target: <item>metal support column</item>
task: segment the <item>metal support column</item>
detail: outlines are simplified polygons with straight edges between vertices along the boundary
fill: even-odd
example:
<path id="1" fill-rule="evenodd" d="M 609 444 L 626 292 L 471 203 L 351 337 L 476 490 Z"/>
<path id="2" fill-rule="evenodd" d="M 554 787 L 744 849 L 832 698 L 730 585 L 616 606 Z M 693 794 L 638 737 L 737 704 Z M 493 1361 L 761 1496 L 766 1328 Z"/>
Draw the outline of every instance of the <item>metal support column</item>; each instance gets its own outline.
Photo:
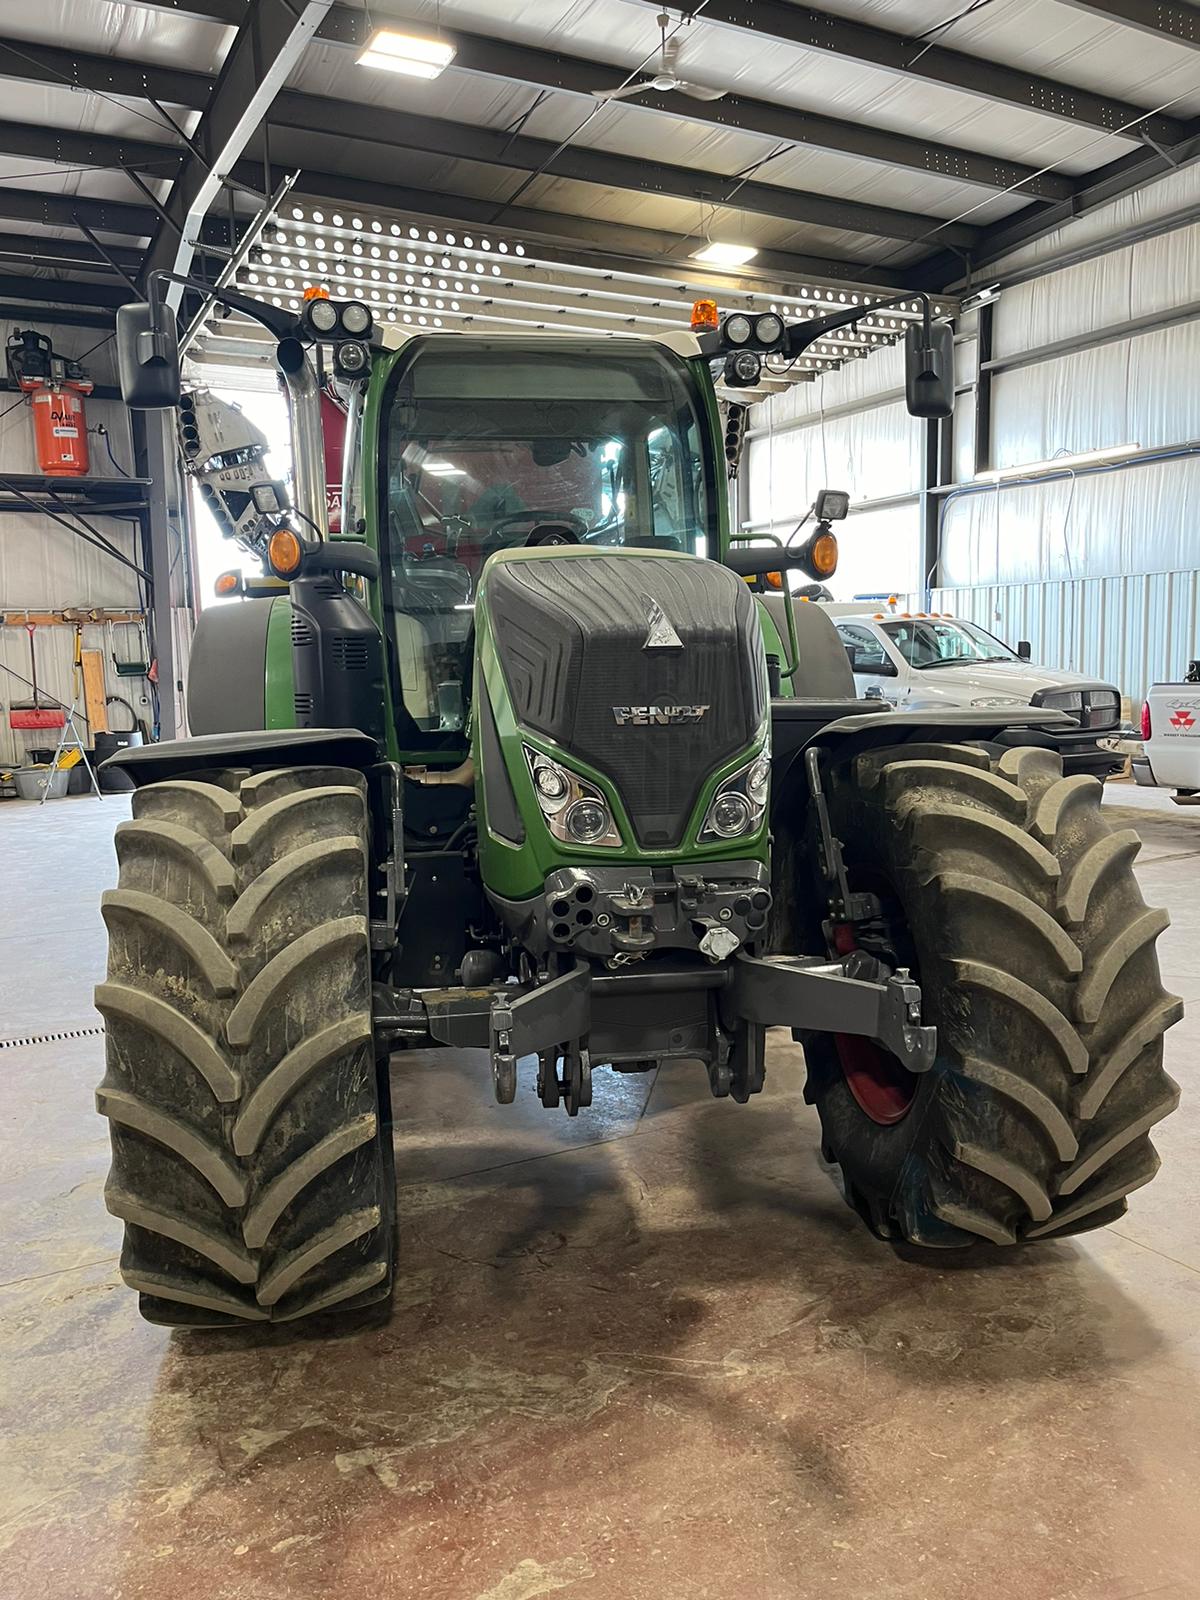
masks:
<path id="1" fill-rule="evenodd" d="M 171 533 L 170 518 L 176 473 L 176 454 L 172 427 L 173 411 L 131 412 L 137 471 L 150 480 L 146 493 L 147 508 L 141 517 L 144 544 L 153 586 L 150 601 L 157 669 L 158 725 L 160 738 L 172 739 L 178 736 L 177 698 L 183 687 L 176 663 L 174 627 L 173 580 L 173 546 L 178 542 Z"/>
<path id="2" fill-rule="evenodd" d="M 929 609 L 932 588 L 936 585 L 940 551 L 940 525 L 941 503 L 935 491 L 941 485 L 944 461 L 943 438 L 952 431 L 953 417 L 940 421 L 931 417 L 923 423 L 921 482 L 919 497 L 920 535 L 920 567 L 922 602 L 925 609 Z"/>
<path id="3" fill-rule="evenodd" d="M 974 471 L 977 475 L 991 468 L 992 438 L 992 372 L 990 366 L 993 357 L 994 301 L 988 301 L 979 306 L 977 313 L 974 452 Z"/>

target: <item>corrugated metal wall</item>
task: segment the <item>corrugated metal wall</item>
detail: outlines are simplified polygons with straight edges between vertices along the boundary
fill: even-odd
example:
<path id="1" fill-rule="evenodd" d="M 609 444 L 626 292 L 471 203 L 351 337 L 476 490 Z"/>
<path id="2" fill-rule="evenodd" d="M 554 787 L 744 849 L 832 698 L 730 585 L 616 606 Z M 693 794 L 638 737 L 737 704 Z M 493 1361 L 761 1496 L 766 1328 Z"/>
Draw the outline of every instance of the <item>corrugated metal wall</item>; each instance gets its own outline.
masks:
<path id="1" fill-rule="evenodd" d="M 138 610 L 141 605 L 136 578 L 128 569 L 39 512 L 1 511 L 0 516 L 0 611 L 59 609 L 72 606 Z M 83 635 L 84 648 L 104 651 L 108 692 L 128 698 L 139 716 L 149 720 L 150 708 L 142 680 L 118 677 L 112 662 L 113 650 L 125 660 L 145 649 L 136 629 L 86 626 Z M 0 395 L 0 476 L 37 472 L 29 406 L 14 393 Z M 51 693 L 69 703 L 74 696 L 72 628 L 38 628 L 35 637 L 39 683 Z M 0 672 L 0 764 L 19 764 L 28 748 L 47 744 L 47 734 L 14 733 L 8 726 L 8 706 L 30 698 L 27 688 Z M 128 416 L 120 400 L 87 400 L 88 427 L 102 425 L 110 431 L 113 454 L 128 473 L 134 470 Z M 105 336 L 97 331 L 37 322 L 61 353 L 77 358 Z M 0 661 L 29 677 L 29 641 L 24 627 L 0 627 Z M 107 538 L 129 556 L 136 556 L 137 525 L 124 518 L 100 517 L 92 519 Z M 114 348 L 110 339 L 87 356 L 86 366 L 96 384 L 115 384 Z M 92 476 L 117 478 L 121 475 L 110 461 L 101 438 L 89 438 Z M 127 726 L 128 718 L 122 708 L 113 707 L 112 726 Z M 0 321 L 0 344 L 6 341 L 14 324 Z M 0 500 L 11 498 L 0 481 Z"/>
<path id="2" fill-rule="evenodd" d="M 1200 314 L 1200 225 L 1194 223 L 1001 290 L 994 312 L 993 357 L 1003 360 L 1131 320 L 1185 310 L 1174 325 L 995 374 L 991 382 L 991 467 L 1004 468 L 1114 446 L 1136 445 L 1158 459 L 1029 483 L 1008 483 L 942 497 L 940 579 L 934 604 L 975 618 L 1010 639 L 1030 638 L 1036 658 L 1108 677 L 1135 701 L 1155 678 L 1177 676 L 1200 650 L 1195 599 L 1200 568 Z M 868 506 L 845 527 L 838 598 L 890 589 L 920 593 L 918 515 L 921 428 L 895 403 L 844 415 L 841 404 L 894 390 L 903 380 L 899 353 L 879 354 L 757 408 L 748 456 L 750 521 L 778 532 L 791 525 L 823 481 L 850 488 Z M 1135 195 L 1067 226 L 995 267 L 997 277 L 1094 244 L 1124 228 L 1181 212 L 1200 201 L 1200 167 L 1192 166 Z M 975 467 L 976 396 L 965 387 L 953 422 L 953 471 L 956 484 L 972 485 Z M 960 385 L 974 382 L 976 317 L 960 318 L 956 363 Z M 907 496 L 879 510 L 870 501 Z M 841 413 L 820 424 L 821 407 Z"/>
<path id="3" fill-rule="evenodd" d="M 850 490 L 855 509 L 841 542 L 842 556 L 838 573 L 830 586 L 840 600 L 865 592 L 919 589 L 921 585 L 916 499 L 921 461 L 921 429 L 908 415 L 903 402 L 903 351 L 897 345 L 780 393 L 755 410 L 742 470 L 748 475 L 747 520 L 756 530 L 787 536 L 823 486 Z"/>

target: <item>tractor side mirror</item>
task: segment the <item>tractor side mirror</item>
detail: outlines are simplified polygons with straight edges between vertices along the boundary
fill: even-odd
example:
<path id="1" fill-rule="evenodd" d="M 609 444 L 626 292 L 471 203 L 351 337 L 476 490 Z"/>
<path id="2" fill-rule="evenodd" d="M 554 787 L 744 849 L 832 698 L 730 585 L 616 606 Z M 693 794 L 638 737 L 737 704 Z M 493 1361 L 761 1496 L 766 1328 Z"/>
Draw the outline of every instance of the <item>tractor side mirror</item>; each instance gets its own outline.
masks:
<path id="1" fill-rule="evenodd" d="M 931 322 L 927 340 L 923 322 L 908 324 L 905 334 L 906 405 L 910 415 L 922 418 L 945 418 L 952 416 L 954 405 L 954 361 L 952 328 L 948 322 Z"/>
<path id="2" fill-rule="evenodd" d="M 1016 647 L 1016 651 L 1019 658 L 1023 661 L 1029 661 L 1032 657 L 1032 647 L 1029 640 L 1019 640 Z"/>
<path id="3" fill-rule="evenodd" d="M 116 338 L 120 387 L 125 406 L 137 410 L 161 410 L 176 407 L 182 397 L 177 327 L 173 311 L 159 299 L 150 301 L 129 303 L 118 308 L 116 315 Z"/>

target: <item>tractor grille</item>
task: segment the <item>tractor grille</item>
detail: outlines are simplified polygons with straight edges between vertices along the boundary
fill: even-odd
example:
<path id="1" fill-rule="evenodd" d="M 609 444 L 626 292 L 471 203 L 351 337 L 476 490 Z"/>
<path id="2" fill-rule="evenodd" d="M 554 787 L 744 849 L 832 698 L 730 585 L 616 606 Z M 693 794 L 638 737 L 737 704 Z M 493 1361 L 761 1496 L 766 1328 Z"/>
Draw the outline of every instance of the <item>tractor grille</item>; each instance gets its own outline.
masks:
<path id="1" fill-rule="evenodd" d="M 608 776 L 621 794 L 643 848 L 677 846 L 706 776 L 753 741 L 765 710 L 765 670 L 753 600 L 746 585 L 717 563 L 657 556 L 566 556 L 548 554 L 542 558 L 492 561 L 486 570 L 485 585 L 496 645 L 518 721 Z M 680 645 L 647 649 L 655 603 Z"/>

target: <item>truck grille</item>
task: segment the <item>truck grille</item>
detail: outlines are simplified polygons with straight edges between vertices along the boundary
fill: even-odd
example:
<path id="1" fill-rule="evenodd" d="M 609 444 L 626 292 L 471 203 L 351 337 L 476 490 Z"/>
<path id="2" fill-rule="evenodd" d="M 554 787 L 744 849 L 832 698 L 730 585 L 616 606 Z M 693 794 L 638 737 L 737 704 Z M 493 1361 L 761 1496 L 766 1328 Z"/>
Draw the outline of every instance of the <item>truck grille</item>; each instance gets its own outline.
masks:
<path id="1" fill-rule="evenodd" d="M 1120 697 L 1114 689 L 1102 687 L 1079 690 L 1043 690 L 1033 696 L 1032 704 L 1065 712 L 1083 728 L 1099 730 L 1114 727 L 1119 721 Z"/>

